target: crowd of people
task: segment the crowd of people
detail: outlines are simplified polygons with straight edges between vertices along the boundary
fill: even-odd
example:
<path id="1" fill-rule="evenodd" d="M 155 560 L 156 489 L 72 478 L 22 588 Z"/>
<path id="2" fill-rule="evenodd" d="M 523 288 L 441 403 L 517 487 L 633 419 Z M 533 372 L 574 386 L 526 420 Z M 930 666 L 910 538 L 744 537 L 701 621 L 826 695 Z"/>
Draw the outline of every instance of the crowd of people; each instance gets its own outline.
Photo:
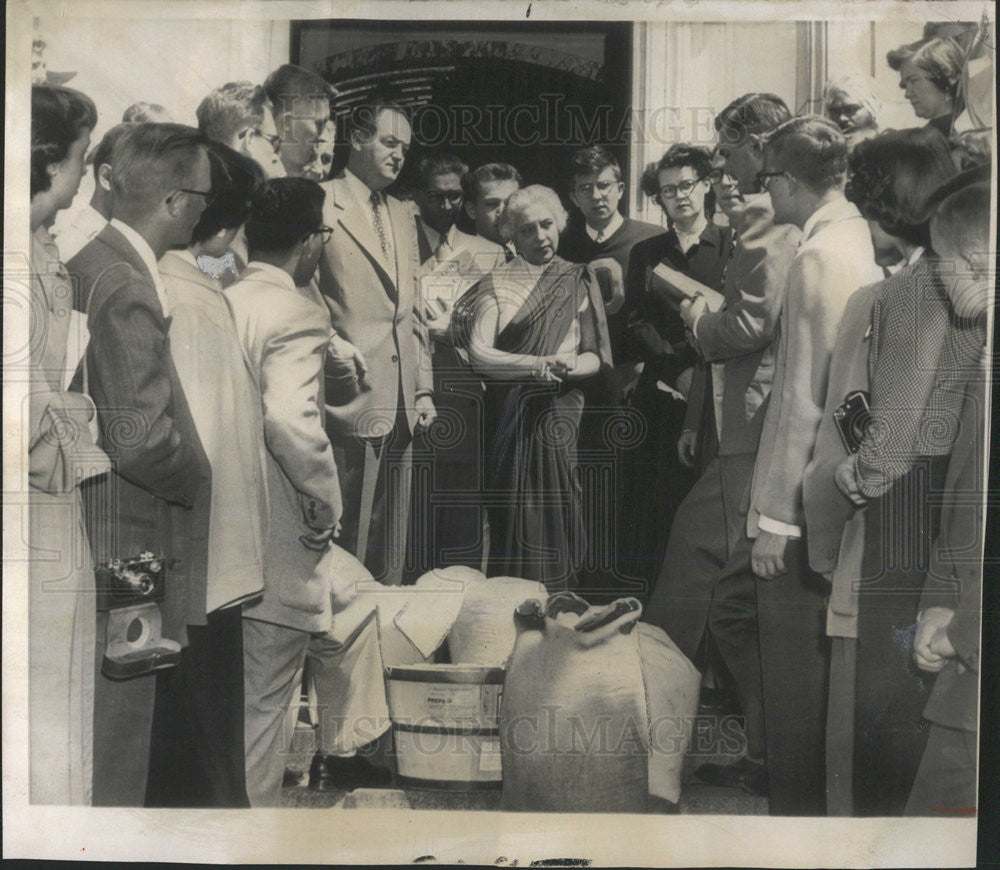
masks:
<path id="1" fill-rule="evenodd" d="M 321 712 L 309 785 L 317 790 L 388 786 L 392 776 L 374 715 L 384 704 L 383 676 L 367 640 L 336 642 L 330 632 L 342 599 L 325 568 L 338 547 L 341 567 L 396 586 L 428 569 L 460 564 L 594 597 L 633 595 L 745 722 L 746 753 L 733 765 L 701 765 L 698 779 L 768 796 L 772 815 L 960 814 L 975 805 L 987 308 L 991 304 L 990 163 L 981 125 L 972 139 L 954 134 L 976 97 L 964 72 L 976 33 L 965 28 L 889 52 L 921 127 L 881 130 L 878 99 L 863 76 L 837 77 L 824 90 L 825 115 L 793 116 L 780 96 L 754 92 L 736 98 L 715 117 L 716 147 L 677 142 L 642 174 L 642 191 L 662 208 L 667 228 L 622 216 L 623 170 L 606 147 L 581 143 L 556 187 L 523 183 L 521 170 L 503 162 L 470 168 L 452 153 L 422 152 L 407 189 L 398 182 L 413 139 L 405 103 L 374 93 L 336 129 L 337 91 L 312 71 L 284 64 L 262 84 L 226 83 L 203 98 L 194 127 L 169 121 L 162 106 L 137 104 L 90 149 L 98 118 L 92 99 L 64 86 L 32 88 L 30 543 L 37 554 L 30 572 L 31 801 L 119 806 L 278 806 L 304 676 Z M 163 587 L 144 624 L 172 665 L 122 676 L 144 647 L 102 587 L 133 583 L 137 572 Z M 686 296 L 655 276 L 662 263 L 705 289 Z M 90 204 L 73 203 L 87 166 L 95 179 Z M 338 132 L 348 147 L 344 166 L 333 159 Z"/>

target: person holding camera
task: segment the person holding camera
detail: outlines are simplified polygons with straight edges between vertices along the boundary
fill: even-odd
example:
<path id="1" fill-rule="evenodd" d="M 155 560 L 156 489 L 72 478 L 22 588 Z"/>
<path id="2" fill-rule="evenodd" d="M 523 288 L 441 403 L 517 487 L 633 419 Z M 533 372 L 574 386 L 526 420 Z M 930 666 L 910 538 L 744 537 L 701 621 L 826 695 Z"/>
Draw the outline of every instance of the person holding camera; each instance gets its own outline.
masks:
<path id="1" fill-rule="evenodd" d="M 934 127 L 887 132 L 858 146 L 849 193 L 869 219 L 877 248 L 892 245 L 910 264 L 888 280 L 874 304 L 870 326 L 869 357 L 871 422 L 854 454 L 843 459 L 835 471 L 835 482 L 847 500 L 865 509 L 864 551 L 858 596 L 853 809 L 856 815 L 898 815 L 903 812 L 927 736 L 920 719 L 931 685 L 919 672 L 904 647 L 911 642 L 932 542 L 937 533 L 941 507 L 936 495 L 943 486 L 962 404 L 961 373 L 979 353 L 978 329 L 955 316 L 931 257 L 926 201 L 933 190 L 956 174 L 946 139 Z"/>
<path id="2" fill-rule="evenodd" d="M 101 446 L 112 460 L 113 471 L 89 484 L 84 504 L 91 544 L 97 565 L 131 561 L 148 552 L 165 568 L 164 597 L 160 605 L 163 637 L 187 648 L 190 628 L 200 635 L 206 631 L 207 571 L 211 473 L 173 358 L 169 334 L 169 304 L 156 261 L 172 246 L 186 246 L 211 194 L 211 174 L 206 141 L 196 129 L 184 125 L 144 123 L 131 126 L 116 144 L 111 158 L 112 221 L 66 265 L 79 282 L 76 306 L 86 313 L 90 338 L 79 382 L 96 404 Z M 116 806 L 161 805 L 174 797 L 167 781 L 151 781 L 149 773 L 167 755 L 166 765 L 176 762 L 170 751 L 178 732 L 162 731 L 153 747 L 154 712 L 168 703 L 168 683 L 154 676 L 154 669 L 127 680 L 110 679 L 103 671 L 99 656 L 95 690 L 93 804 Z M 98 646 L 102 657 L 113 638 L 114 611 L 98 614 Z"/>
<path id="3" fill-rule="evenodd" d="M 857 584 L 862 578 L 866 515 L 838 490 L 834 475 L 839 464 L 859 450 L 870 420 L 869 350 L 871 346 L 873 309 L 901 287 L 926 286 L 930 265 L 925 253 L 926 227 L 919 219 L 920 204 L 927 193 L 951 174 L 944 140 L 935 130 L 927 128 L 885 132 L 858 144 L 848 159 L 849 177 L 845 192 L 868 220 L 877 262 L 907 264 L 889 278 L 857 290 L 845 306 L 832 357 L 824 411 L 812 457 L 804 478 L 803 499 L 808 535 L 810 566 L 833 583 L 827 615 L 827 633 L 831 638 L 831 664 L 827 730 L 828 806 L 829 815 L 851 815 L 853 808 L 851 764 L 853 755 L 855 676 L 857 661 Z M 868 669 L 871 663 L 864 659 L 861 667 Z"/>

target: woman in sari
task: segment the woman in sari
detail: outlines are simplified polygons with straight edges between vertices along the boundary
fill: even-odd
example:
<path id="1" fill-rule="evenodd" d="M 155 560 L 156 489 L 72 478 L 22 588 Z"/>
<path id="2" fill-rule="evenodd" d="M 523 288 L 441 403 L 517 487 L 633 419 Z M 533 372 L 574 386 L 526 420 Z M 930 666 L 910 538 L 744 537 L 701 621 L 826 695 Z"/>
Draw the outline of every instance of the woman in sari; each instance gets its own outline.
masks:
<path id="1" fill-rule="evenodd" d="M 475 291 L 468 348 L 471 363 L 485 379 L 485 472 L 489 501 L 490 543 L 489 574 L 514 576 L 543 582 L 552 591 L 576 586 L 576 574 L 587 545 L 583 519 L 582 488 L 576 473 L 576 444 L 584 403 L 580 383 L 607 370 L 612 360 L 600 288 L 588 265 L 569 263 L 556 256 L 559 233 L 565 228 L 567 215 L 553 190 L 533 184 L 511 195 L 499 224 L 502 236 L 513 243 L 519 255 L 484 278 Z"/>

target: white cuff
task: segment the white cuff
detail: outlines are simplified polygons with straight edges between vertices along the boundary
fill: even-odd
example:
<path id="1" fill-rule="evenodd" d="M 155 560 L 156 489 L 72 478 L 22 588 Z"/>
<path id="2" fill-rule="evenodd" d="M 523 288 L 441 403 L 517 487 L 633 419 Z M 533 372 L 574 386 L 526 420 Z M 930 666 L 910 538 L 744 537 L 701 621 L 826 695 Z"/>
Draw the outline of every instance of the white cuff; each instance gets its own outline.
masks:
<path id="1" fill-rule="evenodd" d="M 789 524 L 761 515 L 758 520 L 758 525 L 761 531 L 765 531 L 774 534 L 798 538 L 802 537 L 802 531 L 800 526 Z"/>

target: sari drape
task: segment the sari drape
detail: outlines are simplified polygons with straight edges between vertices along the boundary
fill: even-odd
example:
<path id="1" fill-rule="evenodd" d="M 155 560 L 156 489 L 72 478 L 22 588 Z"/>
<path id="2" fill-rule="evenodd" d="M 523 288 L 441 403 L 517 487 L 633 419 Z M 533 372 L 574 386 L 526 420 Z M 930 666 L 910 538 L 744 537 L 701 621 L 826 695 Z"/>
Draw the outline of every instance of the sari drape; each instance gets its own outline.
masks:
<path id="1" fill-rule="evenodd" d="M 583 391 L 573 382 L 552 383 L 529 380 L 486 380 L 485 471 L 491 547 L 488 568 L 489 576 L 511 576 L 540 581 L 553 591 L 577 586 L 577 573 L 588 548 L 583 518 L 582 489 L 576 466 L 576 448 L 584 402 Z M 546 268 L 511 321 L 496 336 L 495 349 L 511 353 L 541 356 L 557 353 L 575 324 L 579 335 L 576 351 L 598 353 L 602 374 L 610 370 L 612 358 L 599 287 L 591 269 L 555 258 Z M 503 293 L 504 281 L 517 279 L 515 261 L 483 281 L 479 298 Z"/>

